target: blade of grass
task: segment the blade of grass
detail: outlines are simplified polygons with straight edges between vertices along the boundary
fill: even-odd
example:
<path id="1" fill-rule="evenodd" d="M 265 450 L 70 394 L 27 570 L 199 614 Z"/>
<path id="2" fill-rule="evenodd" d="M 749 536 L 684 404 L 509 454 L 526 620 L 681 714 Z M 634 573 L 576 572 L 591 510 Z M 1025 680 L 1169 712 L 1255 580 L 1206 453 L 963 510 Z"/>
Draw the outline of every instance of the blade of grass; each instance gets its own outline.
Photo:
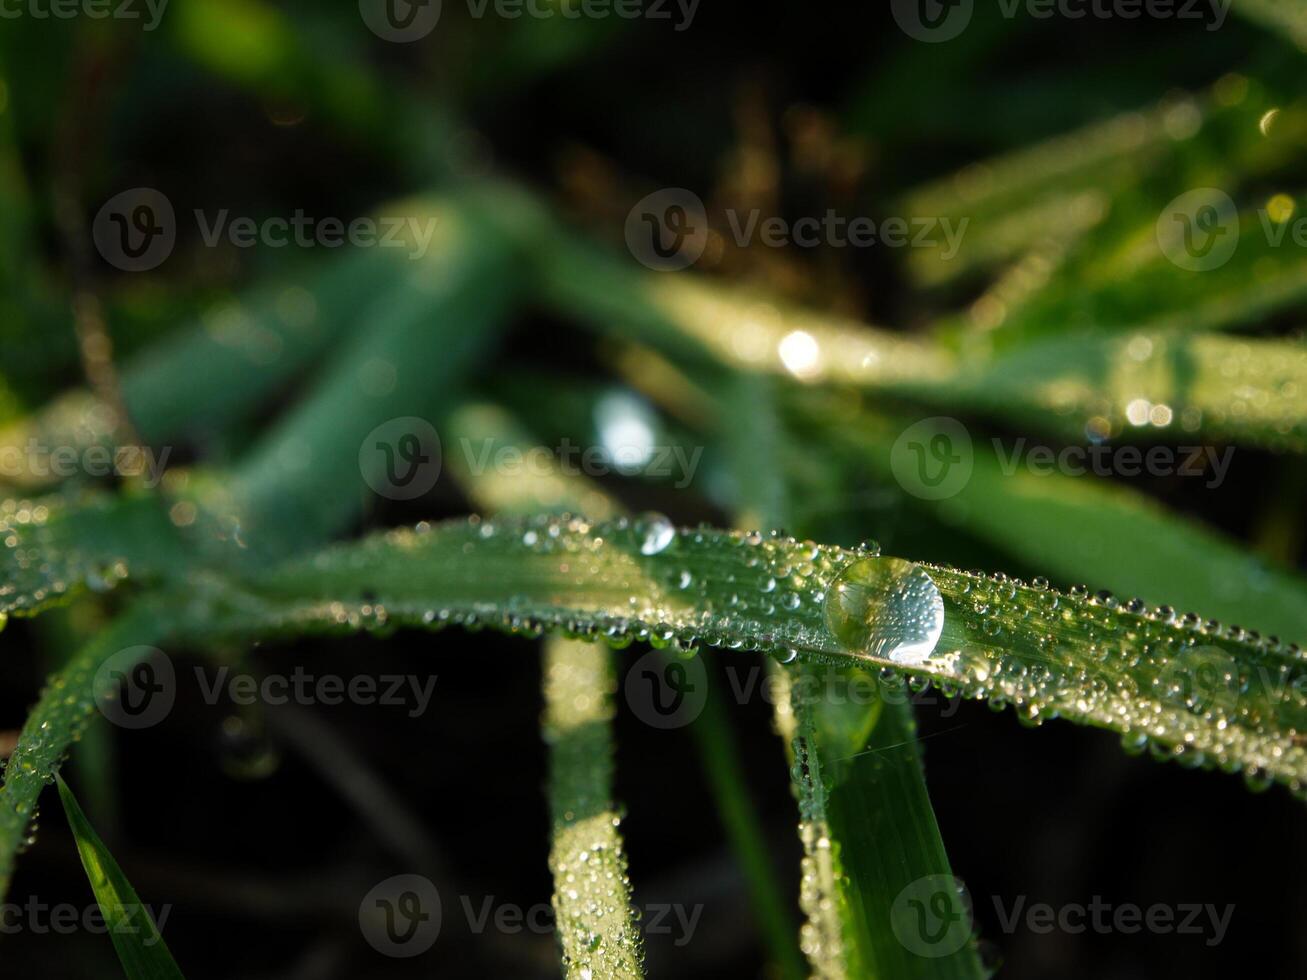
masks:
<path id="1" fill-rule="evenodd" d="M 782 665 L 770 664 L 781 681 L 775 711 L 776 725 L 789 750 L 793 789 L 800 808 L 800 839 L 803 849 L 800 902 L 806 917 L 800 942 L 816 977 L 981 977 L 985 974 L 968 931 L 952 947 L 931 949 L 929 957 L 914 956 L 895 931 L 890 916 L 904 890 L 921 881 L 952 881 L 951 869 L 929 799 L 915 735 L 915 720 L 901 683 L 874 686 L 881 695 L 866 704 L 839 704 L 824 696 L 833 667 L 798 662 Z M 741 374 L 726 389 L 728 447 L 748 522 L 761 526 L 787 525 L 789 493 L 780 466 L 757 467 L 756 460 L 784 458 L 789 438 L 778 417 L 774 384 L 768 379 Z M 855 669 L 841 669 L 846 690 L 863 689 L 870 678 Z M 966 922 L 956 890 L 947 889 L 951 913 Z"/>
<path id="2" fill-rule="evenodd" d="M 56 777 L 60 797 L 82 861 L 113 944 L 128 980 L 181 980 L 182 975 L 150 914 L 112 856 L 89 823 L 63 778 Z"/>
<path id="3" fill-rule="evenodd" d="M 592 977 L 642 978 L 642 940 L 632 911 L 631 890 L 618 811 L 613 800 L 613 689 L 612 652 L 606 644 L 549 637 L 544 641 L 542 734 L 549 751 L 548 792 L 552 824 L 549 862 L 554 884 L 552 899 L 565 976 L 579 980 Z M 495 513 L 526 513 L 539 510 L 565 510 L 585 501 L 602 511 L 616 511 L 615 505 L 584 479 L 566 477 L 551 465 L 534 466 L 525 473 L 502 474 L 496 466 L 475 466 L 474 458 L 495 459 L 506 450 L 530 456 L 528 440 L 508 413 L 489 405 L 465 405 L 452 415 L 445 429 L 466 451 L 450 454 L 451 471 L 477 506 Z"/>
<path id="4" fill-rule="evenodd" d="M 1242 772 L 1254 788 L 1278 780 L 1299 795 L 1307 789 L 1307 659 L 1300 648 L 1232 627 L 1079 590 L 1064 594 L 1043 585 L 922 564 L 943 601 L 944 629 L 934 651 L 913 662 L 893 661 L 850 629 L 848 602 L 864 597 L 870 611 L 893 596 L 861 584 L 876 557 L 827 545 L 703 529 L 677 531 L 656 555 L 642 551 L 643 534 L 623 520 L 594 525 L 580 519 L 462 520 L 388 532 L 236 579 L 193 574 L 182 593 L 158 592 L 148 606 L 139 603 L 87 646 L 48 686 L 23 728 L 0 789 L 0 893 L 6 885 L 36 797 L 95 708 L 95 670 L 115 652 L 171 634 L 199 639 L 411 626 L 481 625 L 534 636 L 541 628 L 575 636 L 643 639 L 750 649 L 917 675 L 951 692 L 1014 706 L 1030 724 L 1056 716 L 1118 732 L 1126 746 L 1192 764 Z"/>
<path id="5" fill-rule="evenodd" d="M 142 658 L 148 654 L 147 644 L 158 643 L 168 630 L 165 605 L 140 603 L 127 609 L 88 643 L 53 676 L 22 727 L 16 747 L 5 764 L 0 795 L 0 897 L 7 893 L 11 878 L 15 853 L 26 836 L 40 792 L 53 780 L 67 752 L 96 714 L 96 697 L 105 693 L 97 683 L 97 672 L 112 657 L 118 656 L 115 666 L 124 671 L 132 666 L 125 651 L 137 651 Z"/>
<path id="6" fill-rule="evenodd" d="M 643 977 L 641 935 L 632 913 L 631 890 L 618 815 L 612 804 L 612 751 L 611 736 L 613 679 L 610 654 L 606 645 L 551 637 L 545 642 L 543 735 L 550 748 L 549 793 L 553 828 L 549 862 L 554 881 L 553 901 L 566 976 L 578 980 L 594 977 L 633 978 Z"/>
<path id="7" fill-rule="evenodd" d="M 481 624 L 514 632 L 554 629 L 578 635 L 629 638 L 654 634 L 669 640 L 810 656 L 830 662 L 916 674 L 961 694 L 1013 705 L 1031 723 L 1055 716 L 1114 730 L 1167 756 L 1243 772 L 1255 783 L 1273 777 L 1300 791 L 1307 776 L 1307 750 L 1301 735 L 1307 723 L 1307 660 L 1298 647 L 1245 630 L 1076 589 L 1066 595 L 1044 585 L 922 564 L 944 601 L 944 632 L 935 650 L 919 662 L 895 662 L 843 628 L 849 575 L 885 567 L 880 559 L 830 545 L 702 529 L 677 531 L 659 553 L 642 552 L 643 531 L 621 520 L 599 524 L 554 517 L 459 521 L 390 532 L 252 576 L 236 591 L 212 582 L 204 628 L 235 631 L 369 628 L 393 622 L 420 625 Z M 1201 699 L 1182 682 L 1216 662 L 1224 686 Z"/>

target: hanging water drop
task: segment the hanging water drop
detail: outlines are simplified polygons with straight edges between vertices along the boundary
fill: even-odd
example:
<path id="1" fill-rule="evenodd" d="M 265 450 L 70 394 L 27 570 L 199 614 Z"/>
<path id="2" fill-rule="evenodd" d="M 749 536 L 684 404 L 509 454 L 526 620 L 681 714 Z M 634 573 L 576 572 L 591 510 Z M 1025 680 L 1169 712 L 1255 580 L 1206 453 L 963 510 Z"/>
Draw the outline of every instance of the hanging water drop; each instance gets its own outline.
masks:
<path id="1" fill-rule="evenodd" d="M 905 664 L 921 664 L 934 650 L 943 631 L 944 609 L 942 596 L 926 571 L 917 564 L 898 558 L 873 557 L 854 562 L 842 571 L 826 593 L 825 614 L 828 627 L 844 647 L 852 652 Z"/>

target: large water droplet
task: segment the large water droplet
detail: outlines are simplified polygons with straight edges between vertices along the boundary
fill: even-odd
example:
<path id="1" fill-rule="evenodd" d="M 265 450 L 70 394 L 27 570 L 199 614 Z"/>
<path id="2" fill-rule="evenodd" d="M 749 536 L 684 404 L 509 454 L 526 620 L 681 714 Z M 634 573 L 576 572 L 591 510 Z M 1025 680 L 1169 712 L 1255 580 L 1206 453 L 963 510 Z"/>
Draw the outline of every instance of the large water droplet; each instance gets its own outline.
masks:
<path id="1" fill-rule="evenodd" d="M 943 630 L 944 610 L 942 596 L 926 571 L 916 564 L 899 558 L 875 557 L 854 562 L 841 572 L 827 592 L 824 603 L 827 626 L 843 646 L 852 652 L 905 664 L 920 664 L 934 651 Z"/>
<path id="2" fill-rule="evenodd" d="M 640 541 L 640 552 L 645 555 L 655 555 L 666 549 L 675 538 L 675 528 L 671 521 L 661 513 L 652 512 L 640 515 L 635 524 L 635 529 Z"/>

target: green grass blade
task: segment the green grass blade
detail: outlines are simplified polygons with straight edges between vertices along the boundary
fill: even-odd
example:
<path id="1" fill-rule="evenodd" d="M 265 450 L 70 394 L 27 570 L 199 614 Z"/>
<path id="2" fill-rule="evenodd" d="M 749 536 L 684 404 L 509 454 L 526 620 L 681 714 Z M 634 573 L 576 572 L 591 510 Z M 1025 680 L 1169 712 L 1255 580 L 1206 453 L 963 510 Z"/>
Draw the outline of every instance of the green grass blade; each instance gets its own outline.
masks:
<path id="1" fill-rule="evenodd" d="M 775 710 L 777 728 L 789 748 L 792 784 L 800 811 L 800 839 L 803 849 L 800 902 L 806 918 L 800 940 L 815 977 L 914 976 L 977 978 L 985 975 L 969 931 L 949 935 L 957 943 L 927 949 L 928 956 L 913 955 L 893 927 L 891 916 L 905 890 L 923 882 L 952 880 L 947 854 L 931 806 L 915 735 L 915 720 L 901 683 L 873 686 L 882 695 L 866 703 L 841 704 L 822 696 L 834 666 L 797 663 L 770 666 L 781 682 Z M 728 389 L 726 429 L 732 434 L 728 446 L 747 520 L 762 526 L 788 524 L 790 494 L 780 467 L 755 468 L 756 458 L 779 459 L 789 454 L 791 438 L 777 414 L 775 385 L 767 379 L 741 374 Z M 841 668 L 846 690 L 873 687 L 871 678 L 855 668 Z M 956 904 L 956 890 L 946 892 Z"/>
<path id="2" fill-rule="evenodd" d="M 127 671 L 140 658 L 148 656 L 150 644 L 158 643 L 169 630 L 164 612 L 167 606 L 141 603 L 130 608 L 98 634 L 51 678 L 25 722 L 16 746 L 5 765 L 0 793 L 0 897 L 7 893 L 12 874 L 14 857 L 25 836 L 41 791 L 53 781 L 65 755 L 95 716 L 97 696 L 106 695 L 105 679 L 96 675 L 111 658 L 118 671 Z"/>
<path id="3" fill-rule="evenodd" d="M 632 912 L 631 889 L 618 813 L 613 800 L 613 674 L 610 649 L 606 645 L 548 637 L 544 644 L 542 733 L 549 752 L 548 792 L 552 824 L 549 862 L 554 884 L 552 899 L 564 973 L 568 978 L 637 978 L 643 976 L 641 936 Z M 482 453 L 528 452 L 529 440 L 508 413 L 492 405 L 467 405 L 452 413 L 444 429 L 463 449 L 450 454 L 451 471 L 474 502 L 488 511 L 508 513 L 568 509 L 584 501 L 605 511 L 617 507 L 583 478 L 569 478 L 553 467 L 535 467 L 525 474 L 502 475 L 495 466 L 477 467 L 470 462 Z"/>
<path id="4" fill-rule="evenodd" d="M 85 588 L 102 591 L 133 575 L 148 579 L 183 566 L 184 551 L 160 499 L 148 494 L 103 495 L 89 493 L 77 496 L 50 496 L 32 500 L 0 499 L 0 625 L 8 614 L 33 615 Z"/>
<path id="5" fill-rule="evenodd" d="M 89 823 L 68 786 L 61 778 L 56 777 L 60 797 L 84 867 L 105 921 L 108 931 L 128 980 L 181 980 L 182 975 L 148 911 L 110 853 Z"/>
<path id="6" fill-rule="evenodd" d="M 574 980 L 642 977 L 642 946 L 638 926 L 632 914 L 631 891 L 618 814 L 612 804 L 612 753 L 611 734 L 613 681 L 610 652 L 606 645 L 551 637 L 545 643 L 543 732 L 550 749 L 549 792 L 553 829 L 549 863 L 555 884 L 553 898 L 565 976 Z"/>
<path id="7" fill-rule="evenodd" d="M 372 627 L 394 622 L 418 625 L 479 624 L 516 632 L 547 628 L 585 636 L 648 637 L 796 655 L 916 675 L 969 696 L 1012 705 L 1032 724 L 1057 716 L 1122 733 L 1131 744 L 1152 744 L 1157 754 L 1243 772 L 1255 783 L 1271 777 L 1301 791 L 1306 780 L 1307 662 L 1299 648 L 1243 629 L 1076 590 L 1066 595 L 1046 586 L 930 565 L 920 565 L 940 594 L 945 614 L 943 635 L 932 653 L 896 660 L 876 652 L 878 637 L 856 626 L 861 615 L 874 625 L 886 592 L 862 579 L 903 570 L 886 559 L 828 545 L 704 529 L 679 530 L 654 554 L 647 553 L 648 522 L 541 518 L 456 521 L 377 535 L 256 576 L 236 593 L 213 585 L 207 628 L 235 632 Z"/>

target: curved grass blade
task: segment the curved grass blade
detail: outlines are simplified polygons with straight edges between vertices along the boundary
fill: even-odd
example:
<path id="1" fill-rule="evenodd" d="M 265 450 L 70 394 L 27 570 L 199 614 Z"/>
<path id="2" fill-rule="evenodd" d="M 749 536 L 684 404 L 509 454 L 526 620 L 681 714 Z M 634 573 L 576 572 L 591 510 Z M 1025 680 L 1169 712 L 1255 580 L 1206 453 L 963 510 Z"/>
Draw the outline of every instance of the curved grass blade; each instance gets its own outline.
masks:
<path id="1" fill-rule="evenodd" d="M 129 670 L 137 660 L 149 656 L 149 644 L 160 642 L 174 621 L 164 616 L 167 605 L 141 602 L 127 610 L 85 646 L 53 676 L 25 722 L 15 748 L 4 766 L 3 784 L 0 788 L 0 898 L 7 892 L 12 874 L 14 857 L 25 837 L 41 791 L 53 781 L 65 755 L 95 716 L 97 696 L 106 694 L 105 684 L 96 674 L 112 657 L 119 672 Z"/>
<path id="2" fill-rule="evenodd" d="M 654 555 L 642 550 L 643 530 L 623 520 L 602 523 L 554 518 L 471 520 L 392 531 L 254 576 L 237 591 L 214 584 L 204 628 L 229 632 L 379 627 L 389 623 L 486 625 L 514 632 L 554 629 L 577 635 L 648 638 L 796 655 L 919 676 L 966 696 L 1012 705 L 1032 724 L 1055 716 L 1116 731 L 1134 748 L 1149 744 L 1161 756 L 1245 773 L 1251 783 L 1278 780 L 1300 793 L 1307 781 L 1307 661 L 1299 647 L 1243 629 L 1076 589 L 1067 595 L 1043 585 L 929 565 L 918 566 L 940 594 L 944 630 L 933 650 L 889 657 L 875 628 L 880 619 L 908 611 L 887 601 L 898 592 L 899 561 L 795 539 L 699 529 L 677 531 Z"/>
<path id="3" fill-rule="evenodd" d="M 84 867 L 105 921 L 106 927 L 128 980 L 181 980 L 182 976 L 148 909 L 143 905 L 132 886 L 92 827 L 63 779 L 56 777 L 60 797 Z"/>
<path id="4" fill-rule="evenodd" d="M 944 628 L 934 649 L 917 648 L 909 659 L 888 656 L 875 626 L 895 617 L 897 588 L 876 586 L 886 559 L 814 542 L 704 529 L 680 530 L 654 555 L 641 549 L 645 534 L 624 520 L 594 525 L 581 519 L 465 520 L 392 531 L 294 561 L 238 582 L 215 575 L 193 576 L 183 596 L 162 592 L 148 606 L 140 603 L 94 640 L 55 678 L 26 722 L 0 788 L 0 892 L 5 888 L 36 797 L 94 710 L 95 672 L 111 655 L 169 634 L 200 638 L 237 637 L 309 631 L 482 625 L 531 636 L 543 628 L 583 637 L 634 638 L 757 650 L 916 675 L 965 696 L 1014 706 L 1030 724 L 1056 716 L 1118 732 L 1127 748 L 1243 774 L 1255 788 L 1277 780 L 1301 796 L 1307 788 L 1307 661 L 1300 648 L 1234 627 L 1077 590 L 1065 595 L 1044 585 L 926 565 L 918 566 L 940 594 Z"/>

